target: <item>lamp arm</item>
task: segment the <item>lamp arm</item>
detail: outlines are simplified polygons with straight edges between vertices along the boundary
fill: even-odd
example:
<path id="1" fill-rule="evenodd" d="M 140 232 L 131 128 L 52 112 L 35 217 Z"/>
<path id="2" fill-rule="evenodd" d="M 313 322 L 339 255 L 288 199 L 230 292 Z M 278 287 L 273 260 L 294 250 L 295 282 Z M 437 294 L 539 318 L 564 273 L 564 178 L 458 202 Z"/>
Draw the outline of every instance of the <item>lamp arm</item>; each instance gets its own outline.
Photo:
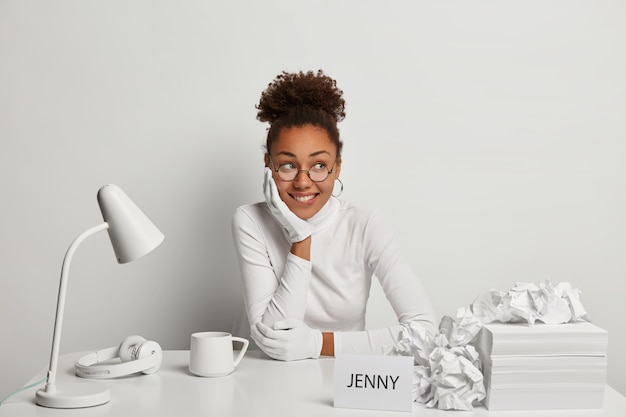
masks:
<path id="1" fill-rule="evenodd" d="M 60 343 L 63 320 L 67 283 L 69 272 L 69 267 L 74 253 L 79 245 L 87 238 L 101 231 L 108 229 L 109 225 L 105 222 L 87 230 L 74 239 L 70 245 L 63 260 L 59 289 L 54 329 L 52 347 L 50 359 L 50 364 L 47 376 L 47 381 L 45 391 L 50 392 L 54 391 L 59 354 Z"/>

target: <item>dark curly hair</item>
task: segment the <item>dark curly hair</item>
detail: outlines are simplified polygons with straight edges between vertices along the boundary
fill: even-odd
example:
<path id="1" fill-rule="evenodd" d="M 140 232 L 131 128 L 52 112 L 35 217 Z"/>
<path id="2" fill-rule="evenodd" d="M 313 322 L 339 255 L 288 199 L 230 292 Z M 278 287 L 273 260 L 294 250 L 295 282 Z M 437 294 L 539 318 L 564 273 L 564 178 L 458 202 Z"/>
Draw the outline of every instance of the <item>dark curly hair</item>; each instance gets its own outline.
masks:
<path id="1" fill-rule="evenodd" d="M 341 155 L 343 144 L 340 138 L 337 123 L 345 119 L 345 102 L 342 96 L 344 92 L 338 88 L 335 80 L 324 74 L 322 70 L 318 70 L 316 74 L 312 71 L 293 73 L 282 72 L 271 82 L 262 94 L 258 106 L 257 119 L 262 122 L 270 122 L 265 146 L 268 152 L 283 128 L 298 127 L 306 125 L 312 125 L 326 130 L 331 140 L 337 147 L 337 154 Z"/>

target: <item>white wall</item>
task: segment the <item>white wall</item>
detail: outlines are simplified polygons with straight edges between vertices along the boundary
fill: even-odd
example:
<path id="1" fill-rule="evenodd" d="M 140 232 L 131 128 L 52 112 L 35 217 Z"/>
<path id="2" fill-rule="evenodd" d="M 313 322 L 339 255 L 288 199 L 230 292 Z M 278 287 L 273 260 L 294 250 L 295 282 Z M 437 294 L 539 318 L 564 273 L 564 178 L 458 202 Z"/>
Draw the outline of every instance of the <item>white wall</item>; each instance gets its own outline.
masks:
<path id="1" fill-rule="evenodd" d="M 255 103 L 268 82 L 282 70 L 323 69 L 338 80 L 346 95 L 348 116 L 340 127 L 345 143 L 343 178 L 346 199 L 384 209 L 415 269 L 430 292 L 439 315 L 451 315 L 490 288 L 508 289 L 517 281 L 569 281 L 583 292 L 583 301 L 593 320 L 610 331 L 609 382 L 626 395 L 623 292 L 626 272 L 626 11 L 622 1 L 508 2 L 328 1 L 230 1 L 80 0 L 34 1 L 4 0 L 0 2 L 0 340 L 0 398 L 26 381 L 36 371 L 47 366 L 62 257 L 73 238 L 101 220 L 95 197 L 100 185 L 118 183 L 166 234 L 166 242 L 151 255 L 131 264 L 117 265 L 105 233 L 92 237 L 79 248 L 71 267 L 62 352 L 108 347 L 135 333 L 157 341 L 166 349 L 187 349 L 191 331 L 231 328 L 241 307 L 239 278 L 230 235 L 230 216 L 237 205 L 261 199 L 262 145 L 266 127 L 255 120 Z M 378 297 L 373 309 L 387 309 Z"/>

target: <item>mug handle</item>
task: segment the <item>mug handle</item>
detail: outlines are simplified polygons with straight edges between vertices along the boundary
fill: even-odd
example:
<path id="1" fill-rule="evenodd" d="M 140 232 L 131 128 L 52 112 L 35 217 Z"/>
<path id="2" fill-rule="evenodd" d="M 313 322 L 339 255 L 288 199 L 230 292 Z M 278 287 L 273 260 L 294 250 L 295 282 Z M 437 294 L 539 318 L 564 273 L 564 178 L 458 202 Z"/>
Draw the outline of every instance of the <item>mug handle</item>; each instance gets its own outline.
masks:
<path id="1" fill-rule="evenodd" d="M 238 342 L 242 343 L 242 346 L 240 351 L 237 357 L 234 361 L 234 367 L 236 367 L 243 357 L 248 348 L 249 342 L 248 340 L 243 338 L 237 337 L 232 337 L 232 341 L 234 342 Z"/>

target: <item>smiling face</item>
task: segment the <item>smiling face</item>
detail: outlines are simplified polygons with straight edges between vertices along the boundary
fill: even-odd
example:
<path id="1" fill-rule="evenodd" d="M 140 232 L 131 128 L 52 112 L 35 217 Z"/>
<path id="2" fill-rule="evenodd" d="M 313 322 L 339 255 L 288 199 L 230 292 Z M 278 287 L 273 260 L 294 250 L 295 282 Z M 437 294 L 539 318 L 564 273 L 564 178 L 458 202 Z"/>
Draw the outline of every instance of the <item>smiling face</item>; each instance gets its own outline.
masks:
<path id="1" fill-rule="evenodd" d="M 333 143 L 324 129 L 310 125 L 282 128 L 265 159 L 265 163 L 271 170 L 281 198 L 292 212 L 302 219 L 308 219 L 315 215 L 326 203 L 332 195 L 335 179 L 339 177 L 341 166 L 341 158 L 337 154 L 337 146 Z M 324 181 L 318 182 L 312 181 L 306 171 L 320 168 L 322 164 L 332 171 Z M 286 165 L 300 170 L 293 181 L 283 181 L 276 170 Z"/>

